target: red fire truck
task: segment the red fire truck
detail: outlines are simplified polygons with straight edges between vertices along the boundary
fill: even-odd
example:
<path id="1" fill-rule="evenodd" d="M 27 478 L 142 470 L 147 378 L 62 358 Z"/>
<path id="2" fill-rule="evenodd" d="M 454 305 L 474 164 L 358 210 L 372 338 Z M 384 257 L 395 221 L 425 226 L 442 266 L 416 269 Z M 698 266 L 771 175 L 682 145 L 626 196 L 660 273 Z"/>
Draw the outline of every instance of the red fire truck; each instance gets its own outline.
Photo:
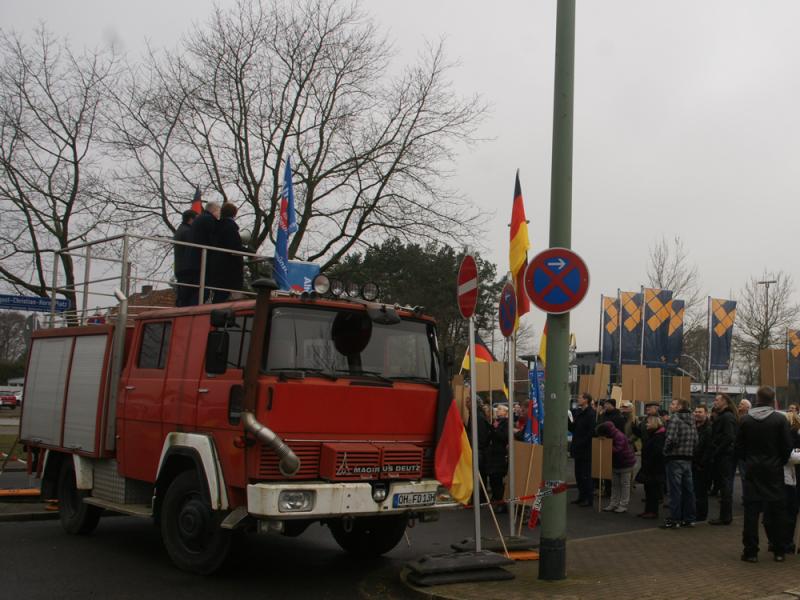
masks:
<path id="1" fill-rule="evenodd" d="M 257 299 L 221 304 L 151 310 L 126 319 L 124 296 L 116 323 L 43 329 L 34 333 L 28 360 L 20 432 L 31 454 L 30 469 L 41 478 L 43 497 L 58 497 L 62 527 L 71 534 L 87 534 L 96 527 L 102 510 L 155 519 L 170 557 L 179 568 L 199 573 L 213 573 L 226 559 L 234 529 L 297 536 L 313 522 L 325 523 L 342 549 L 360 555 L 377 555 L 389 551 L 402 539 L 409 519 L 435 520 L 437 510 L 455 505 L 433 476 L 433 446 L 438 384 L 440 378 L 434 321 L 417 310 L 350 296 L 333 296 L 323 275 L 315 283 L 315 293 L 279 293 L 269 278 L 256 281 Z"/>

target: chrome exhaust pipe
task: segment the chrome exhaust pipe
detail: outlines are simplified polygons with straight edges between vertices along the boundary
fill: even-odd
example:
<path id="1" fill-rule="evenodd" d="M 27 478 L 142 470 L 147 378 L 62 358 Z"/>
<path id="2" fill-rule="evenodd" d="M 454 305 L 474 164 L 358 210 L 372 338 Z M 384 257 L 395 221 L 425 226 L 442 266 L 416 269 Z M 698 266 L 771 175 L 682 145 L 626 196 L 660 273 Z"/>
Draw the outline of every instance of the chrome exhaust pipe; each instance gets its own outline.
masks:
<path id="1" fill-rule="evenodd" d="M 259 422 L 251 412 L 243 411 L 241 414 L 241 421 L 246 431 L 250 432 L 261 442 L 273 450 L 279 456 L 279 469 L 282 475 L 287 476 L 292 476 L 296 474 L 300 467 L 300 460 L 290 447 L 273 431 Z"/>

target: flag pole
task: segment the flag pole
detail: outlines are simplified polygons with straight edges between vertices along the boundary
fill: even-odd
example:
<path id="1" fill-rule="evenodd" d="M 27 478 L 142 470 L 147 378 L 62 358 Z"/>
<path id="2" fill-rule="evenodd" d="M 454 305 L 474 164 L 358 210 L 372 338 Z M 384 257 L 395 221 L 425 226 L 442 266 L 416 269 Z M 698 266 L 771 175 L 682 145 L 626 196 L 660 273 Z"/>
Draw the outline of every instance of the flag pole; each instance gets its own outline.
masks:
<path id="1" fill-rule="evenodd" d="M 480 494 L 481 484 L 479 472 L 478 458 L 480 453 L 478 446 L 478 416 L 476 387 L 477 383 L 477 374 L 475 352 L 475 336 L 474 315 L 468 319 L 469 328 L 470 382 L 470 397 L 472 418 L 471 431 L 473 454 L 473 497 L 475 540 L 475 552 L 481 552 Z"/>
<path id="2" fill-rule="evenodd" d="M 509 535 L 513 536 L 515 528 L 515 503 L 513 499 L 516 497 L 515 492 L 514 428 L 514 413 L 513 409 L 514 403 L 515 377 L 516 347 L 516 331 L 512 331 L 512 335 L 508 339 L 510 346 L 508 356 L 508 370 L 509 374 L 508 395 L 509 412 L 508 419 L 508 453 L 509 501 L 507 506 L 509 517 Z"/>

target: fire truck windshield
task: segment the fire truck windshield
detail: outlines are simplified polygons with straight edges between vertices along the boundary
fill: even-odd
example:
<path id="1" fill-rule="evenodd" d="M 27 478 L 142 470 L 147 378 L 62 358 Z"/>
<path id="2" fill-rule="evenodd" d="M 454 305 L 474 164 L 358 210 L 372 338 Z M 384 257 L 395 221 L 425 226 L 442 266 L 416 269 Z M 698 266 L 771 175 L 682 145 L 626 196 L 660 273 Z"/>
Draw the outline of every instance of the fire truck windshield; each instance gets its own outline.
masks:
<path id="1" fill-rule="evenodd" d="M 270 372 L 303 371 L 342 376 L 375 376 L 382 379 L 418 381 L 435 383 L 437 379 L 436 348 L 434 327 L 426 322 L 405 320 L 397 324 L 387 325 L 371 322 L 364 312 L 294 307 L 275 307 L 272 312 L 270 331 L 265 369 Z"/>

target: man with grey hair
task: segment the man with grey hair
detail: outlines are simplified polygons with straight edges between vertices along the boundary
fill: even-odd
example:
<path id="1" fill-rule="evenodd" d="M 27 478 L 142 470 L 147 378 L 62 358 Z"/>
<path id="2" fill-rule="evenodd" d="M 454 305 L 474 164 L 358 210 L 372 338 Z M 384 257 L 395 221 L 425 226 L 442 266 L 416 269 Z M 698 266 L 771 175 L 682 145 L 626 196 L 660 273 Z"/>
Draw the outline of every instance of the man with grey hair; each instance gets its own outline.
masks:
<path id="1" fill-rule="evenodd" d="M 752 406 L 751 402 L 745 398 L 740 400 L 737 408 L 738 408 L 739 419 L 743 418 L 744 416 L 748 414 Z"/>
<path id="2" fill-rule="evenodd" d="M 193 221 L 189 235 L 191 243 L 207 246 L 213 246 L 221 208 L 219 204 L 213 201 L 206 203 L 203 213 Z M 190 258 L 192 269 L 192 281 L 193 285 L 199 285 L 202 256 L 202 249 L 192 247 Z M 204 297 L 201 302 L 199 296 L 199 288 L 192 288 L 193 292 L 189 302 L 189 306 L 204 303 L 209 296 L 209 290 L 204 290 Z M 206 286 L 208 279 L 206 271 Z"/>

